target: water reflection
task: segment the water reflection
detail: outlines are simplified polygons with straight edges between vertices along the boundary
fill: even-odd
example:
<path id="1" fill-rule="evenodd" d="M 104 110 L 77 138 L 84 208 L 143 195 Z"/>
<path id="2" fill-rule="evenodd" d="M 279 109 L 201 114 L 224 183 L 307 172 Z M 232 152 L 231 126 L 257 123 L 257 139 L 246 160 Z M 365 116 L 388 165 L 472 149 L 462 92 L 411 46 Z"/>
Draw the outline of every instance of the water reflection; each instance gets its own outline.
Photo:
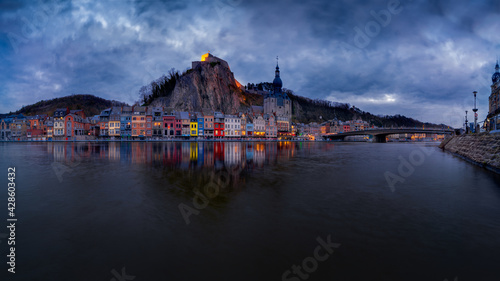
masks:
<path id="1" fill-rule="evenodd" d="M 214 167 L 219 168 L 226 166 L 261 167 L 274 164 L 280 161 L 286 161 L 294 157 L 298 150 L 306 150 L 312 147 L 312 143 L 288 142 L 170 142 L 115 142 L 95 143 L 71 142 L 69 143 L 48 143 L 46 147 L 49 154 L 53 155 L 53 161 L 78 161 L 82 158 L 98 158 L 115 162 L 135 164 L 158 165 L 168 166 L 183 169 L 208 168 Z M 323 146 L 323 150 L 333 148 L 333 144 Z"/>
<path id="2" fill-rule="evenodd" d="M 318 150 L 318 146 L 312 143 L 290 142 L 104 142 L 100 143 L 90 142 L 70 142 L 66 143 L 49 143 L 45 146 L 52 161 L 65 165 L 67 169 L 63 166 L 57 166 L 62 171 L 68 170 L 89 169 L 89 165 L 80 165 L 82 161 L 94 163 L 104 163 L 108 171 L 124 168 L 134 174 L 139 175 L 159 177 L 159 182 L 149 184 L 150 189 L 156 187 L 160 188 L 167 182 L 174 188 L 169 191 L 176 193 L 180 192 L 189 198 L 199 187 L 203 193 L 207 194 L 203 187 L 212 184 L 217 185 L 221 193 L 229 192 L 245 186 L 245 179 L 249 172 L 269 166 L 273 166 L 286 162 L 296 156 L 298 152 L 305 153 Z M 320 149 L 325 150 L 333 150 L 333 144 L 323 144 Z"/>

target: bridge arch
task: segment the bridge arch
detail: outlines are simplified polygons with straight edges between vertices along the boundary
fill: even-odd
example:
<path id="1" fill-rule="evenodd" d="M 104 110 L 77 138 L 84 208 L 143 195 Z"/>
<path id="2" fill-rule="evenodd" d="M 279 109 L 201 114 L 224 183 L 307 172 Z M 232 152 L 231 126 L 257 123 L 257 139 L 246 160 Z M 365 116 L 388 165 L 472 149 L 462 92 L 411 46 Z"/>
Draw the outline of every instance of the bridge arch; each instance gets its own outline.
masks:
<path id="1" fill-rule="evenodd" d="M 337 139 L 340 140 L 345 140 L 345 137 L 349 136 L 362 135 L 369 135 L 373 137 L 373 142 L 380 143 L 385 143 L 388 135 L 397 134 L 423 134 L 421 133 L 430 134 L 454 134 L 454 130 L 450 129 L 417 129 L 413 128 L 405 129 L 385 129 L 376 129 L 368 130 L 356 131 L 334 134 L 327 134 L 323 135 L 323 138 L 333 140 Z"/>

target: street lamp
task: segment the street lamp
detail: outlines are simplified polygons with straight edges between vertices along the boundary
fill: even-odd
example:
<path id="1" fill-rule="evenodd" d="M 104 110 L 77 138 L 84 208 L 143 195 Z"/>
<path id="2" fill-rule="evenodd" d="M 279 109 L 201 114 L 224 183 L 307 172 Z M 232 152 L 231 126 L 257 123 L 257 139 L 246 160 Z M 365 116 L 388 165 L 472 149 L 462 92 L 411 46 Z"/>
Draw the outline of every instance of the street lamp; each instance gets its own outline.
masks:
<path id="1" fill-rule="evenodd" d="M 474 106 L 473 110 L 474 114 L 474 133 L 476 133 L 477 127 L 477 117 L 478 117 L 477 113 L 478 109 L 476 107 L 476 97 L 477 91 L 473 91 L 474 97 Z"/>
<path id="2" fill-rule="evenodd" d="M 467 135 L 468 132 L 468 112 L 466 109 L 465 114 L 466 112 L 465 121 L 465 131 Z"/>

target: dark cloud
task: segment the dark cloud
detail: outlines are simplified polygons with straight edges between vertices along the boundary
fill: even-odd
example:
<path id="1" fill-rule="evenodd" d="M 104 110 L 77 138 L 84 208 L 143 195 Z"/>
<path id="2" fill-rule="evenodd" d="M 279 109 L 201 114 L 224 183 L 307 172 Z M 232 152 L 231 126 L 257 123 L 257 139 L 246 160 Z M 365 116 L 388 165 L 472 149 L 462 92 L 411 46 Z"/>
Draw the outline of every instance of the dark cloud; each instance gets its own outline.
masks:
<path id="1" fill-rule="evenodd" d="M 450 123 L 459 127 L 465 110 L 472 107 L 472 91 L 477 89 L 480 119 L 486 115 L 490 81 L 496 57 L 500 54 L 499 1 L 420 1 L 416 0 L 340 1 L 244 1 L 240 0 L 146 1 L 122 1 L 100 2 L 47 0 L 38 5 L 28 2 L 3 2 L 0 6 L 0 60 L 1 64 L 0 81 L 1 112 L 9 111 L 40 100 L 72 94 L 88 93 L 131 103 L 137 99 L 138 89 L 173 68 L 184 70 L 208 50 L 228 61 L 237 79 L 243 83 L 273 80 L 276 55 L 279 55 L 284 86 L 304 96 L 350 103 L 376 114 L 403 114 L 426 121 Z M 391 7 L 398 12 L 387 14 Z"/>

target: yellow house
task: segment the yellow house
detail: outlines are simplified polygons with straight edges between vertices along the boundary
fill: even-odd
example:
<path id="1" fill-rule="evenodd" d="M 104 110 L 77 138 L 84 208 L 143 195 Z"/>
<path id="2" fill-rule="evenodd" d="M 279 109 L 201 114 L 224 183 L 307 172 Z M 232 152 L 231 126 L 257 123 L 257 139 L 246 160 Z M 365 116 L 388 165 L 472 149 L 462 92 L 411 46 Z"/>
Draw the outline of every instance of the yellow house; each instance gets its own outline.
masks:
<path id="1" fill-rule="evenodd" d="M 120 136 L 120 121 L 109 121 L 109 136 Z"/>
<path id="2" fill-rule="evenodd" d="M 108 128 L 109 128 L 108 135 L 111 136 L 120 136 L 120 132 L 121 120 L 120 122 L 121 108 L 119 107 L 113 107 L 110 113 L 109 117 Z"/>
<path id="3" fill-rule="evenodd" d="M 198 122 L 196 114 L 190 114 L 190 136 L 194 137 L 198 136 Z"/>

